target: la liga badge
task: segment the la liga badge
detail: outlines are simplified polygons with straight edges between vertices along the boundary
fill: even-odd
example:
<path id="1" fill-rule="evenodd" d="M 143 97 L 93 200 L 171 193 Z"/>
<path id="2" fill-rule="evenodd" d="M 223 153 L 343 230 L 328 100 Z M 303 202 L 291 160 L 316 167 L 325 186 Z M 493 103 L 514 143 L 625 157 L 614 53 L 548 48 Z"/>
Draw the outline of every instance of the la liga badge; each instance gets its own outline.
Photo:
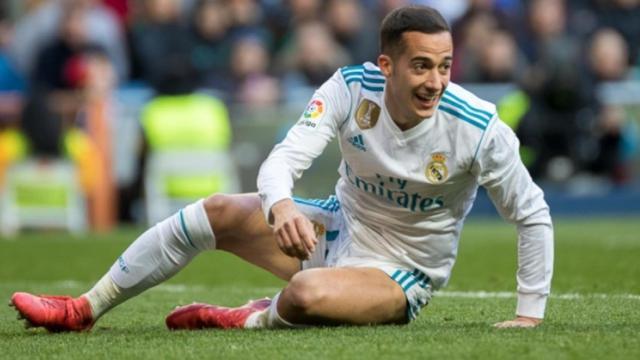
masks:
<path id="1" fill-rule="evenodd" d="M 325 106 L 324 102 L 320 99 L 312 99 L 307 106 L 300 120 L 296 125 L 301 125 L 313 128 L 317 126 L 318 121 L 325 112 Z"/>
<path id="2" fill-rule="evenodd" d="M 324 103 L 319 99 L 315 99 L 311 101 L 310 101 L 305 110 L 303 116 L 306 119 L 316 119 L 320 117 L 323 113 L 324 111 Z"/>

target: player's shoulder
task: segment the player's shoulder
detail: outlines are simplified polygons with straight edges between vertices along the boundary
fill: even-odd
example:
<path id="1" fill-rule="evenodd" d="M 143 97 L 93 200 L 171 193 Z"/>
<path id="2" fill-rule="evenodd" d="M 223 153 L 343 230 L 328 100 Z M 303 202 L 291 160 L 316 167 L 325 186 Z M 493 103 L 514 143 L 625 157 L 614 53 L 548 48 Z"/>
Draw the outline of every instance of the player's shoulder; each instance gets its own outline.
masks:
<path id="1" fill-rule="evenodd" d="M 364 93 L 370 97 L 381 97 L 383 93 L 386 80 L 384 76 L 381 72 L 378 66 L 370 62 L 366 62 L 359 65 L 352 65 L 343 67 L 338 70 L 339 75 L 344 83 L 349 89 L 350 93 Z"/>
<path id="2" fill-rule="evenodd" d="M 480 98 L 460 85 L 450 82 L 442 97 L 438 110 L 447 114 L 457 119 L 465 122 L 479 129 L 483 130 L 487 129 L 494 118 L 496 114 L 496 105 Z"/>

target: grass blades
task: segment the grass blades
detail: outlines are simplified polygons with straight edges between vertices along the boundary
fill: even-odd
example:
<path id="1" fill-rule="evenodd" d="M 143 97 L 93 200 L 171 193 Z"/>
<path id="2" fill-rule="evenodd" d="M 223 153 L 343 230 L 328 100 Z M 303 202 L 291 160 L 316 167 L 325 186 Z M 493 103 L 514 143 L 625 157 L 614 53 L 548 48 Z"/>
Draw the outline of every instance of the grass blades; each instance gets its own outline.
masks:
<path id="1" fill-rule="evenodd" d="M 122 305 L 103 317 L 89 333 L 49 334 L 41 330 L 25 330 L 10 307 L 0 307 L 0 358 L 62 358 L 66 359 L 107 358 L 166 358 L 279 359 L 283 358 L 344 359 L 436 358 L 559 359 L 589 358 L 640 359 L 640 220 L 629 219 L 556 219 L 556 262 L 552 297 L 549 301 L 546 321 L 540 328 L 499 330 L 491 327 L 493 323 L 513 317 L 515 306 L 516 237 L 512 227 L 497 220 L 476 220 L 468 222 L 463 233 L 458 260 L 449 286 L 424 309 L 418 320 L 407 326 L 315 328 L 302 330 L 167 331 L 163 318 L 176 305 L 201 301 L 233 306 L 244 303 L 247 299 L 273 295 L 284 283 L 267 273 L 228 254 L 212 253 L 202 254 L 174 279 Z M 74 238 L 64 234 L 25 234 L 14 240 L 0 241 L 0 298 L 7 302 L 14 291 L 77 295 L 87 290 L 142 229 L 125 229 L 110 235 Z"/>

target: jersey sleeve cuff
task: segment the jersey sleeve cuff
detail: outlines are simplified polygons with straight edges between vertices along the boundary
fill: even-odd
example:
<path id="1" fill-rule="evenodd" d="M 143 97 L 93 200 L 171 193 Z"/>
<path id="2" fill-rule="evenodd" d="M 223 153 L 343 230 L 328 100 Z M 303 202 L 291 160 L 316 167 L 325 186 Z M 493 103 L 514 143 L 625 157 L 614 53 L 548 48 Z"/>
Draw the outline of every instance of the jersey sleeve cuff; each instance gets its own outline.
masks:
<path id="1" fill-rule="evenodd" d="M 262 210 L 268 225 L 273 225 L 273 217 L 271 213 L 271 209 L 273 205 L 279 201 L 292 197 L 289 192 L 284 191 L 282 192 L 266 194 L 261 193 L 260 195 L 262 203 Z"/>
<path id="2" fill-rule="evenodd" d="M 526 293 L 518 293 L 517 298 L 517 306 L 516 315 L 542 319 L 544 316 L 545 309 L 548 296 L 546 295 Z"/>

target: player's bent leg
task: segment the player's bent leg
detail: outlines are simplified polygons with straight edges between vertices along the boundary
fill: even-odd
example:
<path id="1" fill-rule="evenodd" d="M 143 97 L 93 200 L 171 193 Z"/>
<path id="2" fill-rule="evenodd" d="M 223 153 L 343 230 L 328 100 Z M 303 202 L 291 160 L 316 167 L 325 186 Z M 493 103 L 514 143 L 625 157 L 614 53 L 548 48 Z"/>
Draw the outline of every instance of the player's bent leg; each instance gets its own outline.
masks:
<path id="1" fill-rule="evenodd" d="M 262 211 L 260 198 L 256 193 L 250 194 L 238 194 L 230 195 L 216 194 L 206 199 L 204 203 L 208 217 L 216 237 L 217 249 L 232 253 L 251 263 L 263 268 L 284 280 L 289 280 L 294 274 L 300 270 L 301 265 L 300 260 L 285 255 L 278 247 L 272 230 L 267 224 Z"/>
<path id="2" fill-rule="evenodd" d="M 335 325 L 348 324 L 353 325 L 402 324 L 407 322 L 406 309 L 407 300 L 400 286 L 381 270 L 373 268 L 321 268 L 302 271 L 293 276 L 287 287 L 270 301 L 266 299 L 250 302 L 241 307 L 233 308 L 198 303 L 179 307 L 169 314 L 166 319 L 166 326 L 172 330 L 185 329 L 222 328 L 271 328 L 302 327 L 312 325 Z"/>
<path id="3" fill-rule="evenodd" d="M 271 228 L 267 225 L 262 212 L 260 198 L 255 194 L 239 194 L 235 195 L 214 195 L 205 200 L 205 208 L 214 233 L 216 234 L 217 249 L 227 251 L 269 271 L 282 279 L 289 280 L 301 267 L 300 260 L 285 255 L 278 247 Z M 272 301 L 267 298 L 255 301 L 250 301 L 245 305 L 235 308 L 199 303 L 178 307 L 168 315 L 165 322 L 168 328 L 173 330 L 184 329 L 223 328 L 266 327 L 271 323 L 269 315 L 274 312 L 270 310 Z"/>
<path id="4" fill-rule="evenodd" d="M 205 250 L 214 249 L 219 242 L 220 248 L 234 253 L 286 279 L 290 277 L 299 267 L 299 262 L 289 258 L 280 252 L 272 238 L 271 231 L 262 217 L 259 197 L 255 194 L 233 196 L 229 195 L 216 195 L 190 205 L 149 229 L 134 241 L 117 260 L 110 269 L 89 292 L 77 299 L 66 297 L 51 297 L 22 294 L 13 298 L 12 303 L 23 317 L 34 326 L 42 326 L 52 331 L 75 331 L 87 328 L 86 324 L 93 324 L 102 314 L 122 302 L 170 278 L 186 265 L 199 253 Z M 83 317 L 69 316 L 73 312 L 64 310 L 77 303 L 89 303 L 91 310 L 90 315 L 83 311 L 77 312 Z M 220 240 L 216 237 L 219 230 Z M 42 318 L 50 319 L 43 322 Z"/>
<path id="5" fill-rule="evenodd" d="M 390 324 L 402 324 L 408 321 L 406 314 L 407 301 L 402 288 L 385 273 L 377 268 L 318 268 L 302 271 L 296 274 L 281 293 L 278 300 L 277 309 L 279 316 L 287 322 L 294 324 L 321 325 L 331 325 L 348 324 L 357 325 Z"/>
<path id="6" fill-rule="evenodd" d="M 260 199 L 254 195 L 233 195 L 209 198 L 206 207 L 217 238 L 218 247 L 238 255 L 290 281 L 286 288 L 274 297 L 270 304 L 267 300 L 253 301 L 241 307 L 233 308 L 204 304 L 193 304 L 179 307 L 167 316 L 166 323 L 170 329 L 233 328 L 267 328 L 346 324 L 362 325 L 369 324 L 407 323 L 407 300 L 401 287 L 382 270 L 374 268 L 325 268 L 300 271 L 300 262 L 283 254 L 277 246 L 271 230 L 265 222 L 260 206 Z M 216 219 L 224 220 L 216 224 Z"/>

